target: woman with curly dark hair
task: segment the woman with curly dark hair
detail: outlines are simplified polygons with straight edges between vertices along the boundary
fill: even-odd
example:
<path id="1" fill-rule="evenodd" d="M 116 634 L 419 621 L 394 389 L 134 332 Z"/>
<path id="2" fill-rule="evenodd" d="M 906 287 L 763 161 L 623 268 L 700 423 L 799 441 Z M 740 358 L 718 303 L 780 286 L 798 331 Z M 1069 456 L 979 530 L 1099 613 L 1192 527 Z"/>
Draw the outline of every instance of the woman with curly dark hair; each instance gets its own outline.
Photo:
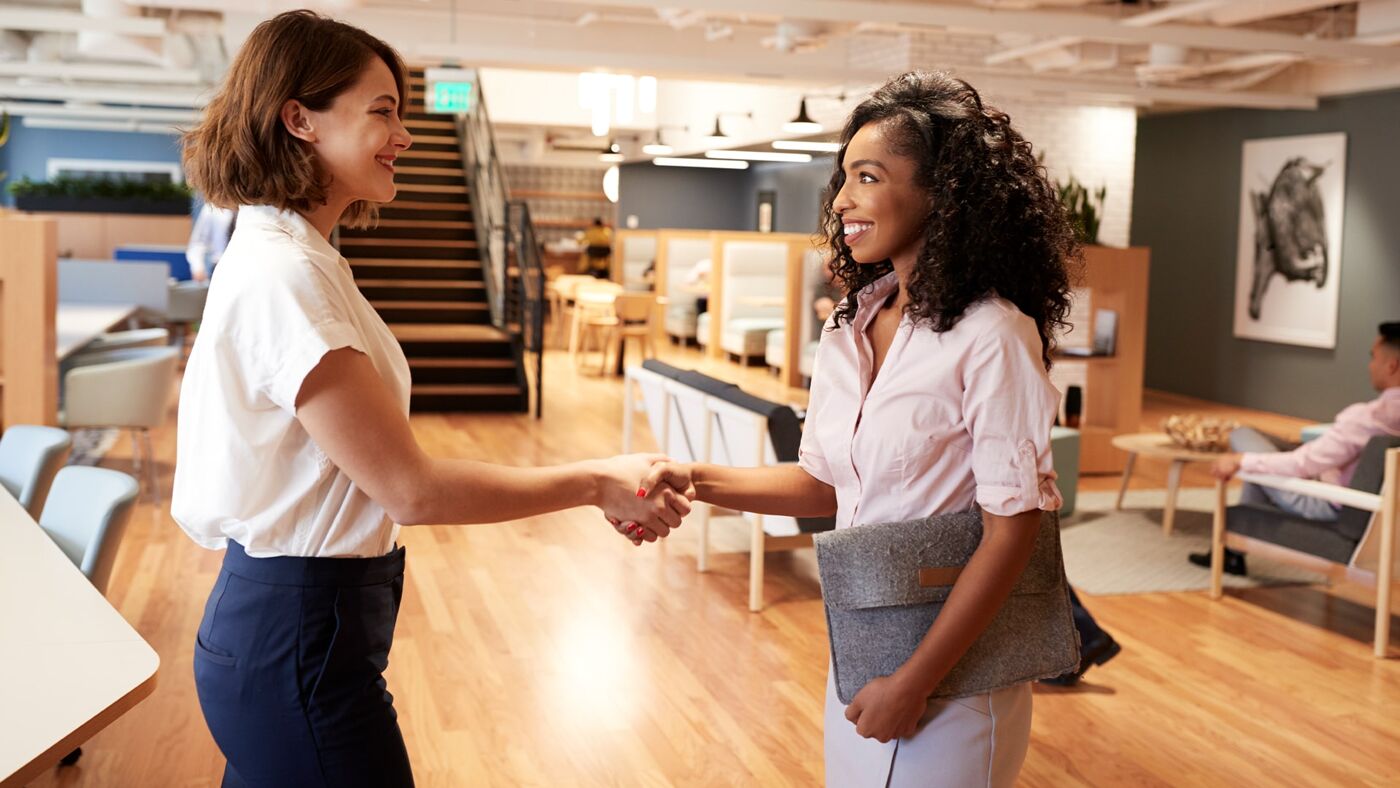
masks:
<path id="1" fill-rule="evenodd" d="M 734 469 L 704 464 L 675 469 L 677 477 L 689 476 L 700 500 L 739 510 L 795 516 L 835 515 L 837 528 L 962 512 L 981 506 L 984 537 L 915 653 L 893 674 L 871 681 L 843 708 L 829 680 L 825 716 L 826 778 L 832 786 L 1012 785 L 1027 751 L 1031 712 L 1031 688 L 1025 683 L 971 697 L 929 700 L 940 683 L 998 612 L 1029 560 L 1044 511 L 1060 508 L 1048 437 L 1060 398 L 1047 376 L 1054 334 L 1069 312 L 1069 266 L 1079 257 L 1078 245 L 1063 209 L 1027 141 L 968 84 L 942 74 L 907 73 L 890 81 L 855 109 L 844 129 L 837 165 L 824 198 L 822 224 L 837 280 L 849 292 L 828 322 L 818 352 L 799 464 L 790 467 Z"/>

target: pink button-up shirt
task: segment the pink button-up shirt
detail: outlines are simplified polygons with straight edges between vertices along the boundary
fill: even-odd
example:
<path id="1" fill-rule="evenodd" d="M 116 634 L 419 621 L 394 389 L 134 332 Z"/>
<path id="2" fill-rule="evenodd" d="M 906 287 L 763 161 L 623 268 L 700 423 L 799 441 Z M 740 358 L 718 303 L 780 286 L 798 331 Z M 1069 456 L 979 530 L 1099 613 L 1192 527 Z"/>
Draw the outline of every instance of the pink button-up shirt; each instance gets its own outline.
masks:
<path id="1" fill-rule="evenodd" d="M 858 309 L 853 322 L 823 333 L 815 362 L 810 401 L 798 462 L 809 474 L 835 488 L 838 504 L 836 527 L 906 520 L 970 509 L 975 502 L 989 513 L 1008 516 L 1035 509 L 1054 510 L 1062 505 L 1052 464 L 1049 433 L 1060 401 L 1041 361 L 1041 343 L 1034 321 L 1003 298 L 989 298 L 971 305 L 953 329 L 940 333 L 903 318 L 876 379 L 872 382 L 873 352 L 866 329 L 899 283 L 892 273 L 865 288 L 857 297 Z"/>
<path id="2" fill-rule="evenodd" d="M 1268 453 L 1244 453 L 1241 458 L 1241 468 L 1244 472 L 1314 479 L 1344 486 L 1349 485 L 1362 451 L 1371 438 L 1380 435 L 1400 435 L 1400 387 L 1387 388 L 1376 400 L 1349 406 L 1338 414 L 1333 425 L 1317 438 L 1290 452 Z"/>

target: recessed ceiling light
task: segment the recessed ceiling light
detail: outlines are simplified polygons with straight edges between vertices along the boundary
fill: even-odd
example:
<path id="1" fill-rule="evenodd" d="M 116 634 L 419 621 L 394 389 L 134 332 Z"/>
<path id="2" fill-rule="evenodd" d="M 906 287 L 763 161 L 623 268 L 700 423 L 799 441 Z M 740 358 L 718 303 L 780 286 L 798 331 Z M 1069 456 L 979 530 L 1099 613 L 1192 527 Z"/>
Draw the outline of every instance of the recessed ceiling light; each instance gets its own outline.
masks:
<path id="1" fill-rule="evenodd" d="M 809 153 L 783 153 L 764 151 L 730 150 L 712 150 L 706 152 L 705 156 L 710 159 L 801 163 L 810 162 L 812 157 Z"/>
<path id="2" fill-rule="evenodd" d="M 772 147 L 777 150 L 796 151 L 806 151 L 824 153 L 832 153 L 837 152 L 842 148 L 839 142 L 803 141 L 789 140 L 779 140 L 772 143 Z"/>
<path id="3" fill-rule="evenodd" d="M 746 161 L 723 160 L 692 158 L 659 157 L 652 160 L 654 165 L 662 166 L 742 170 L 747 169 L 750 164 Z"/>

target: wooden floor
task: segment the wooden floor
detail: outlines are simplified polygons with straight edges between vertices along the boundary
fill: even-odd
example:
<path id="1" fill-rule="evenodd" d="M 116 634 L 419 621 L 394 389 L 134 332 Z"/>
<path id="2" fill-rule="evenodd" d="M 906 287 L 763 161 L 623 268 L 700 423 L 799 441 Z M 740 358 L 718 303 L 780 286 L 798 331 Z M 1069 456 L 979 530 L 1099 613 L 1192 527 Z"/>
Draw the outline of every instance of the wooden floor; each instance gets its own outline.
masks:
<path id="1" fill-rule="evenodd" d="M 827 660 L 824 622 L 811 550 L 768 557 L 767 610 L 746 612 L 747 558 L 741 553 L 714 556 L 709 574 L 695 572 L 693 535 L 682 531 L 662 545 L 633 549 L 589 509 L 505 525 L 407 528 L 408 579 L 388 676 L 419 786 L 819 785 L 822 781 L 821 714 Z M 1033 739 L 1021 782 L 1028 786 L 1221 785 L 1395 785 L 1400 744 L 1400 662 L 1370 658 L 1371 612 L 1364 589 L 1293 588 L 1236 592 L 1214 604 L 1201 593 L 1086 598 L 1086 604 L 1125 647 L 1121 656 L 1071 691 L 1036 687 Z M 222 555 L 195 547 L 169 518 L 167 507 L 142 503 L 120 554 L 108 596 L 162 656 L 155 694 L 86 745 L 80 764 L 42 777 L 35 786 L 217 786 L 223 762 L 203 723 L 190 674 L 194 633 Z M 620 436 L 621 388 L 619 381 L 573 370 L 562 355 L 550 355 L 544 421 L 509 415 L 425 415 L 412 420 L 418 439 L 434 454 L 518 464 L 550 463 L 615 452 Z M 1212 409 L 1278 432 L 1296 432 L 1302 421 L 1148 394 L 1145 429 L 1172 411 Z M 764 396 L 802 403 L 806 393 L 785 390 L 763 371 L 720 364 L 711 369 Z M 176 438 L 172 419 L 155 437 L 167 502 Z M 1165 469 L 1143 461 L 1134 486 L 1165 487 Z M 123 440 L 103 464 L 129 470 L 130 449 Z M 1116 489 L 1117 477 L 1086 478 L 1082 489 Z M 704 366 L 693 351 L 667 351 L 678 364 Z M 1206 486 L 1210 481 L 1193 469 L 1184 484 Z"/>

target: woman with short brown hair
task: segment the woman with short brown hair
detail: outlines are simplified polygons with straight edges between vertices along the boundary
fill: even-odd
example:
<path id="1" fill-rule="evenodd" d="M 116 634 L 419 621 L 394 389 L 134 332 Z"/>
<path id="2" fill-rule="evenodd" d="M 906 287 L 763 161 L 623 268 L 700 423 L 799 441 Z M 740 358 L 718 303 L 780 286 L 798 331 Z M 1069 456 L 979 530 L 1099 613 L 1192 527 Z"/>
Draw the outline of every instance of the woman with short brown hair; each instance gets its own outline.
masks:
<path id="1" fill-rule="evenodd" d="M 416 443 L 407 418 L 410 387 L 408 364 L 393 334 L 358 290 L 348 265 L 328 239 L 339 222 L 367 223 L 395 195 L 394 160 L 412 141 L 403 124 L 405 67 L 392 48 L 359 29 L 298 10 L 259 24 L 235 59 L 225 85 L 184 141 L 188 178 L 215 206 L 239 209 L 237 225 L 213 280 L 203 321 L 182 382 L 172 516 L 201 547 L 228 550 L 195 639 L 194 669 L 199 700 L 213 737 L 227 758 L 224 786 L 408 786 L 414 780 L 384 677 L 402 588 L 405 550 L 396 545 L 399 524 L 500 522 L 587 504 L 598 505 L 635 544 L 664 536 L 689 509 L 652 464 L 660 458 L 637 455 L 539 468 L 516 468 L 428 457 Z"/>

